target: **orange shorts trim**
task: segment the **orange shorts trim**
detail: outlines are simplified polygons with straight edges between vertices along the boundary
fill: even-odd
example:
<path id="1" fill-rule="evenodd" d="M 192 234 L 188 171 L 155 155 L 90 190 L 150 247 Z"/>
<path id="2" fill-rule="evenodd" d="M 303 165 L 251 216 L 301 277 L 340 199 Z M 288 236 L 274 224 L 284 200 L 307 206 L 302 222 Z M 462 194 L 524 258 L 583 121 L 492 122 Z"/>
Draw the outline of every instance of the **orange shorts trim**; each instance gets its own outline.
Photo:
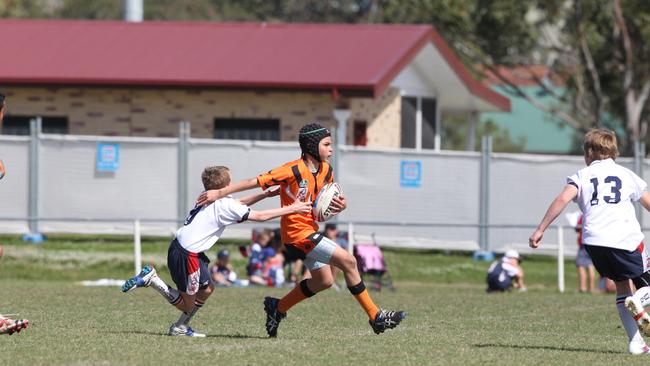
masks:
<path id="1" fill-rule="evenodd" d="M 322 238 L 322 234 L 315 232 L 304 238 L 299 240 L 285 245 L 288 251 L 292 252 L 300 258 L 304 260 L 307 255 L 316 247 Z"/>

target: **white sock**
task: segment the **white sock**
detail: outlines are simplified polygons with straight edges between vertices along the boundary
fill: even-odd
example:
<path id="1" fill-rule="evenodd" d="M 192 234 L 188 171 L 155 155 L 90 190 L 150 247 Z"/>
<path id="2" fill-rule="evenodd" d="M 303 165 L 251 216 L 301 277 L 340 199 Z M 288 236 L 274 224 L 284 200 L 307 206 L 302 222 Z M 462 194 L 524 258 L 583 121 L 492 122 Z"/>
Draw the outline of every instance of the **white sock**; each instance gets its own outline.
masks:
<path id="1" fill-rule="evenodd" d="M 179 292 L 174 288 L 165 283 L 161 278 L 156 275 L 151 277 L 149 286 L 153 288 L 158 292 L 169 302 L 174 305 L 179 302 L 181 298 Z"/>
<path id="2" fill-rule="evenodd" d="M 626 297 L 630 296 L 629 294 L 627 295 L 621 295 L 616 297 L 616 306 L 622 323 L 627 334 L 628 338 L 630 342 L 640 343 L 644 343 L 643 339 L 639 332 L 637 323 L 634 319 L 630 313 L 626 308 L 624 303 Z"/>
<path id="3" fill-rule="evenodd" d="M 183 325 L 188 326 L 190 322 L 193 317 L 198 311 L 203 306 L 204 302 L 200 300 L 196 299 L 195 302 L 193 309 L 188 313 L 187 312 L 183 312 L 178 320 L 175 324 L 177 327 Z"/>
<path id="4" fill-rule="evenodd" d="M 634 293 L 633 297 L 637 300 L 645 307 L 649 305 L 650 305 L 650 286 L 646 286 L 639 289 Z"/>

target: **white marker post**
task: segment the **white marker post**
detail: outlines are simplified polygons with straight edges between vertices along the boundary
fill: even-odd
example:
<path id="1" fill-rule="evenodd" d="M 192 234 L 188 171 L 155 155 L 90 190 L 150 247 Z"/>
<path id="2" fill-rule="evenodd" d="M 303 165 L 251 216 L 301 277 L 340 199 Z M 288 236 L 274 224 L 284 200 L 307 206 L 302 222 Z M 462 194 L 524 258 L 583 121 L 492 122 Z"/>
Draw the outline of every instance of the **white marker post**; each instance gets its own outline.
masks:
<path id="1" fill-rule="evenodd" d="M 134 257 L 135 275 L 139 274 L 142 268 L 141 261 L 141 234 L 140 221 L 135 219 L 134 224 Z"/>

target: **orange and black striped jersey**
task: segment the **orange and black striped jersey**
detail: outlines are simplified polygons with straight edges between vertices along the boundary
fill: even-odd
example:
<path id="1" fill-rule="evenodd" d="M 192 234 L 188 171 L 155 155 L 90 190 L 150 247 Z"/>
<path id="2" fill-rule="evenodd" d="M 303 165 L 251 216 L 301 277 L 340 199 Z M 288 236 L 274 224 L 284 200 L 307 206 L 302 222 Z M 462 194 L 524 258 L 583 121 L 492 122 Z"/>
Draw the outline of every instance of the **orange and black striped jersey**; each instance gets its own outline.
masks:
<path id="1" fill-rule="evenodd" d="M 302 158 L 287 163 L 257 177 L 258 184 L 263 190 L 273 186 L 280 185 L 280 194 L 282 207 L 290 205 L 297 199 L 304 201 L 308 200 L 313 202 L 324 185 L 333 181 L 333 171 L 330 165 L 326 162 L 322 162 L 317 173 L 312 173 Z M 292 243 L 297 243 L 319 229 L 311 212 L 304 214 L 297 213 L 286 215 L 281 218 L 281 230 L 283 243 L 287 244 Z"/>

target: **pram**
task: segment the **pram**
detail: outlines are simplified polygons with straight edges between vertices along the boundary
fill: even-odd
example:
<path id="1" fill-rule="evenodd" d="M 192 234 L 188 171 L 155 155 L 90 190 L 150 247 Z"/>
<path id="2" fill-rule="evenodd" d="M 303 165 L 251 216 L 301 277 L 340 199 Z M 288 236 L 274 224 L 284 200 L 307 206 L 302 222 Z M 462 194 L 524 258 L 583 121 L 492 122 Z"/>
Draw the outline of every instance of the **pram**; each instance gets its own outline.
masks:
<path id="1" fill-rule="evenodd" d="M 364 281 L 371 286 L 368 288 L 380 291 L 385 287 L 392 291 L 395 290 L 392 279 L 387 269 L 382 252 L 379 246 L 375 244 L 354 244 L 354 255 L 357 260 L 359 271 Z"/>

